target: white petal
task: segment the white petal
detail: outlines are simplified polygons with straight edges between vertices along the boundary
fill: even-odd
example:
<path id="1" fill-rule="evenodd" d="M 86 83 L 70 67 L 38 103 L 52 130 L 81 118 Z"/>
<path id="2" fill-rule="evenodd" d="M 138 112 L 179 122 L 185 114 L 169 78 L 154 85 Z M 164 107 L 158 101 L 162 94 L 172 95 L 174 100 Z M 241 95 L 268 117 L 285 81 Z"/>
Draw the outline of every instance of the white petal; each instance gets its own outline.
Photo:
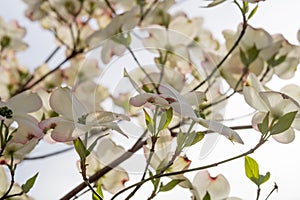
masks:
<path id="1" fill-rule="evenodd" d="M 300 114 L 299 111 L 295 118 L 293 122 L 292 127 L 293 127 L 299 131 L 300 131 Z"/>
<path id="2" fill-rule="evenodd" d="M 105 177 L 101 178 L 101 180 L 100 180 L 103 185 L 103 188 L 109 192 L 113 194 L 114 194 L 124 188 L 124 184 L 129 180 L 129 177 L 127 173 L 124 169 L 120 167 L 117 167 L 113 169 L 106 174 L 105 173 Z"/>
<path id="3" fill-rule="evenodd" d="M 259 95 L 258 91 L 255 88 L 251 87 L 244 87 L 243 90 L 244 98 L 245 100 L 250 106 L 259 111 L 265 111 L 267 112 L 268 110 L 266 105 L 262 99 Z"/>
<path id="4" fill-rule="evenodd" d="M 96 150 L 95 151 L 95 152 L 99 159 L 102 165 L 106 166 L 111 162 L 120 156 L 124 153 L 125 153 L 125 149 L 122 146 L 116 145 L 116 143 L 109 138 L 105 137 L 100 140 Z"/>
<path id="5" fill-rule="evenodd" d="M 43 121 L 39 123 L 40 128 L 44 130 L 45 131 L 49 129 L 53 129 L 51 132 L 51 138 L 59 142 L 66 142 L 71 141 L 76 138 L 83 134 L 90 129 L 80 124 L 75 124 L 74 122 L 58 117 L 53 117 L 55 118 L 50 118 Z"/>
<path id="6" fill-rule="evenodd" d="M 294 128 L 289 128 L 289 129 L 279 134 L 273 135 L 272 137 L 277 141 L 281 143 L 286 144 L 291 143 L 295 138 L 295 133 L 293 129 Z"/>
<path id="7" fill-rule="evenodd" d="M 211 199 L 214 199 L 219 200 L 228 197 L 230 191 L 230 187 L 229 183 L 225 177 L 221 174 L 215 177 L 211 177 L 208 171 L 206 170 L 202 170 L 204 171 L 199 171 L 195 176 L 193 180 L 193 186 L 194 194 L 196 194 L 199 200 L 203 198 L 207 191 L 210 195 Z"/>
<path id="8" fill-rule="evenodd" d="M 15 122 L 16 120 L 18 124 L 18 128 L 17 130 L 13 135 L 13 141 L 18 143 L 22 143 L 24 144 L 26 143 L 33 138 L 33 137 L 38 139 L 42 138 L 44 134 L 43 133 L 42 129 L 40 129 L 38 122 L 35 118 L 29 115 L 28 115 L 22 114 L 24 115 L 20 115 L 14 116 Z"/>
<path id="9" fill-rule="evenodd" d="M 7 175 L 5 170 L 3 166 L 1 164 L 0 167 L 0 180 L 1 178 L 0 185 L 0 195 L 5 193 L 9 186 L 9 183 L 7 179 Z"/>
<path id="10" fill-rule="evenodd" d="M 87 111 L 82 103 L 78 100 L 76 96 L 72 94 L 72 91 L 68 88 L 66 87 L 62 88 L 60 87 L 55 90 L 51 95 L 50 100 L 50 105 L 53 110 L 59 114 L 66 117 L 68 119 L 77 122 L 79 118 L 86 114 L 88 112 Z"/>
<path id="11" fill-rule="evenodd" d="M 257 114 L 256 112 L 252 118 L 252 125 L 255 130 L 259 131 L 258 127 L 257 126 L 260 122 L 261 124 L 263 120 L 267 113 L 265 112 L 257 112 Z"/>
<path id="12" fill-rule="evenodd" d="M 15 114 L 30 113 L 36 111 L 42 107 L 42 101 L 40 97 L 36 94 L 31 92 L 26 91 L 26 92 L 21 93 L 11 98 L 7 101 L 7 106 L 11 108 L 14 113 Z"/>
<path id="13" fill-rule="evenodd" d="M 213 131 L 218 133 L 224 136 L 229 139 L 229 140 L 233 142 L 237 142 L 241 144 L 244 144 L 242 140 L 239 135 L 235 131 L 228 127 L 218 122 L 211 120 L 206 120 L 199 118 L 191 118 L 196 122 L 197 122 L 206 128 Z"/>
<path id="14" fill-rule="evenodd" d="M 196 106 L 202 103 L 206 100 L 206 96 L 205 93 L 197 91 L 195 92 L 190 92 L 183 95 L 185 99 L 191 106 L 196 105 Z"/>
<path id="15" fill-rule="evenodd" d="M 278 117 L 279 117 L 287 113 L 299 110 L 299 105 L 295 100 L 288 96 L 282 93 L 273 91 L 268 91 L 270 92 L 260 92 L 259 94 L 266 104 L 268 106 L 269 110 L 273 116 Z"/>

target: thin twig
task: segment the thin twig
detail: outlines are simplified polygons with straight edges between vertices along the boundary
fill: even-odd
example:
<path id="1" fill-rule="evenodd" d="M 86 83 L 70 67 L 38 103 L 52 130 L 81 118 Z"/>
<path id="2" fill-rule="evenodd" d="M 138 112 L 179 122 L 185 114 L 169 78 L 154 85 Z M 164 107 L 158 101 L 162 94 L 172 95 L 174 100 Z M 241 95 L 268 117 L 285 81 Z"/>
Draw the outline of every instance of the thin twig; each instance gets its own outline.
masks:
<path id="1" fill-rule="evenodd" d="M 24 160 L 37 160 L 47 158 L 61 154 L 69 151 L 73 149 L 73 147 L 71 147 L 58 151 L 54 152 L 43 155 L 31 157 L 25 157 Z"/>
<path id="2" fill-rule="evenodd" d="M 223 58 L 217 65 L 209 75 L 200 83 L 195 87 L 191 90 L 193 91 L 197 90 L 199 88 L 203 85 L 209 80 L 211 79 L 216 72 L 223 64 L 228 58 L 235 49 L 239 44 L 245 33 L 248 25 L 247 22 L 246 16 L 243 13 L 240 7 L 238 8 L 241 10 L 243 18 L 243 24 L 241 32 L 238 38 L 233 45 L 226 55 Z"/>
<path id="3" fill-rule="evenodd" d="M 144 180 L 144 181 L 133 184 L 125 188 L 114 195 L 111 199 L 112 200 L 124 192 L 138 185 L 143 184 L 151 180 L 158 178 L 172 176 L 182 174 L 189 172 L 197 171 L 209 168 L 215 167 L 222 164 L 235 160 L 253 153 L 263 144 L 264 144 L 265 140 L 262 139 L 264 138 L 261 138 L 257 145 L 253 148 L 244 153 L 241 154 L 215 163 L 199 167 L 173 172 L 161 174 L 157 174 Z"/>
<path id="4" fill-rule="evenodd" d="M 267 200 L 272 194 L 275 190 L 278 191 L 278 186 L 275 182 L 274 184 L 274 187 L 273 188 L 269 194 L 266 198 L 265 200 Z"/>
<path id="5" fill-rule="evenodd" d="M 89 177 L 88 181 L 91 183 L 95 182 L 96 181 L 101 177 L 110 171 L 129 158 L 137 151 L 142 148 L 145 143 L 145 142 L 144 138 L 147 132 L 146 130 L 142 135 L 133 146 L 133 147 L 106 166 L 100 170 L 96 172 L 96 173 Z M 77 186 L 70 191 L 64 196 L 59 200 L 69 200 L 85 188 L 87 187 L 87 183 L 83 182 Z"/>

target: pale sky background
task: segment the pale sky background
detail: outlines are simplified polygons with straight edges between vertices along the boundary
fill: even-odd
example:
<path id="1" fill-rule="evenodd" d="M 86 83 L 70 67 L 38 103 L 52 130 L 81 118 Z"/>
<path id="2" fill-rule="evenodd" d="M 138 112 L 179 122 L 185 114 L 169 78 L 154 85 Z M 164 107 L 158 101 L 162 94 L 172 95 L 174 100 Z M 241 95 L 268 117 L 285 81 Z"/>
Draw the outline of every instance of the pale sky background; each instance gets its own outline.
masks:
<path id="1" fill-rule="evenodd" d="M 295 141 L 288 145 L 280 144 L 272 140 L 268 142 L 255 153 L 251 156 L 257 160 L 260 166 L 260 171 L 262 175 L 268 171 L 272 174 L 269 181 L 262 186 L 262 190 L 261 199 L 265 199 L 266 195 L 272 190 L 275 181 L 279 187 L 279 192 L 272 195 L 270 199 L 279 200 L 285 199 L 290 200 L 296 200 L 300 199 L 299 185 L 300 175 L 299 171 L 300 167 L 300 136 L 298 131 Z M 69 190 L 81 182 L 81 177 L 77 170 L 75 163 L 77 159 L 73 151 L 55 157 L 36 161 L 26 161 L 20 165 L 17 171 L 17 182 L 22 183 L 29 177 L 39 171 L 40 173 L 35 186 L 30 194 L 38 200 L 53 200 L 58 199 Z M 35 23 L 30 22 L 23 14 L 26 7 L 21 0 L 1 0 L 0 15 L 7 20 L 17 19 L 21 26 L 27 27 L 27 35 L 25 40 L 31 47 L 25 52 L 20 54 L 20 60 L 24 65 L 33 68 L 39 65 L 55 47 L 54 40 L 49 32 L 42 30 L 37 22 Z M 281 33 L 291 42 L 297 44 L 296 34 L 300 26 L 300 1 L 294 0 L 268 0 L 265 2 L 260 3 L 259 9 L 256 14 L 250 22 L 253 27 L 262 27 L 271 33 Z M 214 8 L 209 9 L 199 8 L 205 4 L 204 0 L 189 0 L 184 2 L 175 9 L 182 9 L 187 12 L 190 16 L 203 16 L 205 20 L 205 27 L 211 30 L 217 38 L 222 39 L 221 31 L 225 29 L 231 29 L 235 30 L 241 19 L 239 12 L 230 1 Z M 199 151 L 196 147 L 188 150 L 187 154 L 194 162 L 191 167 L 207 164 L 236 155 L 248 150 L 255 145 L 260 134 L 254 131 L 247 130 L 239 132 L 245 142 L 245 146 L 237 145 L 233 145 L 224 138 L 220 139 L 214 151 L 205 159 L 199 160 Z M 236 196 L 246 200 L 255 199 L 256 191 L 256 186 L 246 178 L 244 171 L 243 158 L 210 170 L 213 176 L 223 172 L 231 184 L 231 196 Z M 178 187 L 172 191 L 164 194 L 160 193 L 155 199 L 165 199 L 169 198 L 187 200 L 191 198 L 189 192 Z M 66 147 L 62 145 L 54 145 L 45 144 L 37 148 L 34 155 L 40 155 L 42 151 L 52 152 Z M 230 104 L 227 110 L 226 114 L 230 113 L 230 116 L 237 116 L 248 113 L 239 113 L 243 108 L 236 104 Z M 135 197 L 136 200 L 143 199 L 150 194 L 152 187 L 148 186 L 142 188 L 142 192 L 138 192 Z M 270 83 L 271 88 L 278 90 L 284 85 L 279 81 Z M 240 125 L 250 124 L 249 119 L 244 119 L 239 121 Z M 299 71 L 295 79 L 289 82 L 299 83 Z M 54 66 L 56 62 L 60 61 L 59 57 L 51 63 Z M 188 177 L 193 177 L 193 174 L 187 174 Z M 92 199 L 87 196 L 81 199 Z M 127 185 L 131 184 L 133 182 L 128 182 Z"/>

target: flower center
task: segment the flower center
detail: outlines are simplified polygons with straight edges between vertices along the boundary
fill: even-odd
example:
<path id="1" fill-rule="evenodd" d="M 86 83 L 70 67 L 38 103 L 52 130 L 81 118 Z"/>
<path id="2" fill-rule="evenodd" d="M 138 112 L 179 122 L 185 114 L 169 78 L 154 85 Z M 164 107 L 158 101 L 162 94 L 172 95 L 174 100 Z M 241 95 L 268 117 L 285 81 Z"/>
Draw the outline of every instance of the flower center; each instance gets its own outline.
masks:
<path id="1" fill-rule="evenodd" d="M 78 118 L 78 123 L 82 124 L 86 124 L 86 119 L 88 115 L 89 114 L 84 114 L 86 115 L 82 115 L 82 116 Z"/>
<path id="2" fill-rule="evenodd" d="M 0 109 L 0 115 L 8 119 L 12 118 L 12 114 L 13 114 L 12 110 L 11 110 L 6 106 L 2 107 Z"/>

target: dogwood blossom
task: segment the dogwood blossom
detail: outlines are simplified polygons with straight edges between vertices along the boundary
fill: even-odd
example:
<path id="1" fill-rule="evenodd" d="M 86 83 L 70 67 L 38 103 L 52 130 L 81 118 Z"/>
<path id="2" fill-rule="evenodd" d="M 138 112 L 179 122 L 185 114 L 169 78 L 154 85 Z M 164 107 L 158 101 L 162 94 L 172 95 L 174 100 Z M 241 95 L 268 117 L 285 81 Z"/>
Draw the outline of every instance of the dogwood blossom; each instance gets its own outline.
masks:
<path id="1" fill-rule="evenodd" d="M 199 104 L 203 101 L 204 94 L 200 92 L 195 92 L 183 95 L 179 94 L 175 89 L 169 86 L 165 85 L 164 87 L 160 86 L 159 90 L 161 93 L 160 95 L 156 94 L 150 94 L 148 93 L 140 94 L 130 99 L 130 103 L 135 106 L 141 106 L 148 102 L 151 103 L 163 106 L 163 107 L 168 106 L 172 107 L 174 111 L 180 114 L 181 116 L 190 118 L 204 127 L 221 134 L 228 138 L 229 140 L 243 144 L 243 142 L 239 135 L 234 131 L 218 122 L 213 120 L 207 120 L 197 116 L 194 111 L 193 106 Z"/>
<path id="2" fill-rule="evenodd" d="M 271 91 L 265 91 L 255 75 L 251 73 L 248 78 L 247 86 L 244 87 L 243 92 L 245 100 L 249 105 L 258 111 L 253 117 L 252 122 L 253 127 L 257 130 L 257 125 L 262 122 L 268 112 L 269 114 L 270 121 L 277 120 L 281 117 L 286 114 L 294 111 L 299 112 L 300 108 L 299 104 L 293 99 L 285 94 L 279 92 Z M 299 123 L 295 123 L 299 120 L 299 114 L 296 118 L 292 124 L 291 127 L 281 133 L 272 135 L 275 140 L 282 143 L 289 143 L 294 140 L 295 136 L 294 128 L 300 130 Z"/>
<path id="3" fill-rule="evenodd" d="M 86 160 L 87 168 L 86 172 L 88 176 L 90 176 L 107 166 L 113 161 L 124 153 L 125 153 L 125 149 L 121 146 L 117 145 L 109 138 L 104 138 L 99 141 L 97 148 L 88 156 Z M 130 179 L 126 171 L 121 167 L 114 167 L 114 168 L 98 180 L 97 183 L 102 185 L 104 189 L 113 194 L 124 188 L 124 184 Z"/>
<path id="4" fill-rule="evenodd" d="M 82 104 L 69 88 L 65 87 L 64 88 L 60 87 L 53 92 L 50 97 L 50 107 L 61 116 L 49 118 L 39 123 L 40 128 L 46 131 L 50 129 L 54 129 L 51 132 L 51 136 L 55 141 L 62 142 L 66 142 L 71 141 L 76 138 L 84 134 L 89 131 L 93 127 L 104 127 L 115 130 L 125 135 L 119 127 L 115 121 L 120 120 L 130 120 L 124 115 L 123 115 L 105 111 L 88 111 L 84 104 Z"/>
<path id="5" fill-rule="evenodd" d="M 202 170 L 204 171 L 199 171 L 195 176 L 192 183 L 191 190 L 193 197 L 194 200 L 200 200 L 204 198 L 207 192 L 209 194 L 210 198 L 210 199 L 219 200 L 224 200 L 222 199 L 230 200 L 228 199 L 235 200 L 241 200 L 238 198 L 232 197 L 228 197 L 228 196 L 230 192 L 230 185 L 228 181 L 224 176 L 224 175 L 220 174 L 215 177 L 211 177 L 210 173 L 206 170 Z"/>
<path id="6" fill-rule="evenodd" d="M 18 126 L 16 130 L 13 134 L 13 141 L 19 143 L 25 144 L 33 138 L 37 138 L 38 139 L 42 137 L 44 132 L 39 128 L 37 119 L 26 113 L 31 113 L 36 111 L 40 109 L 42 105 L 42 102 L 40 98 L 37 94 L 28 91 L 19 94 L 11 98 L 6 101 L 0 101 L 0 120 L 3 120 L 5 124 L 9 127 L 13 128 L 12 124 L 14 121 L 17 122 Z"/>

